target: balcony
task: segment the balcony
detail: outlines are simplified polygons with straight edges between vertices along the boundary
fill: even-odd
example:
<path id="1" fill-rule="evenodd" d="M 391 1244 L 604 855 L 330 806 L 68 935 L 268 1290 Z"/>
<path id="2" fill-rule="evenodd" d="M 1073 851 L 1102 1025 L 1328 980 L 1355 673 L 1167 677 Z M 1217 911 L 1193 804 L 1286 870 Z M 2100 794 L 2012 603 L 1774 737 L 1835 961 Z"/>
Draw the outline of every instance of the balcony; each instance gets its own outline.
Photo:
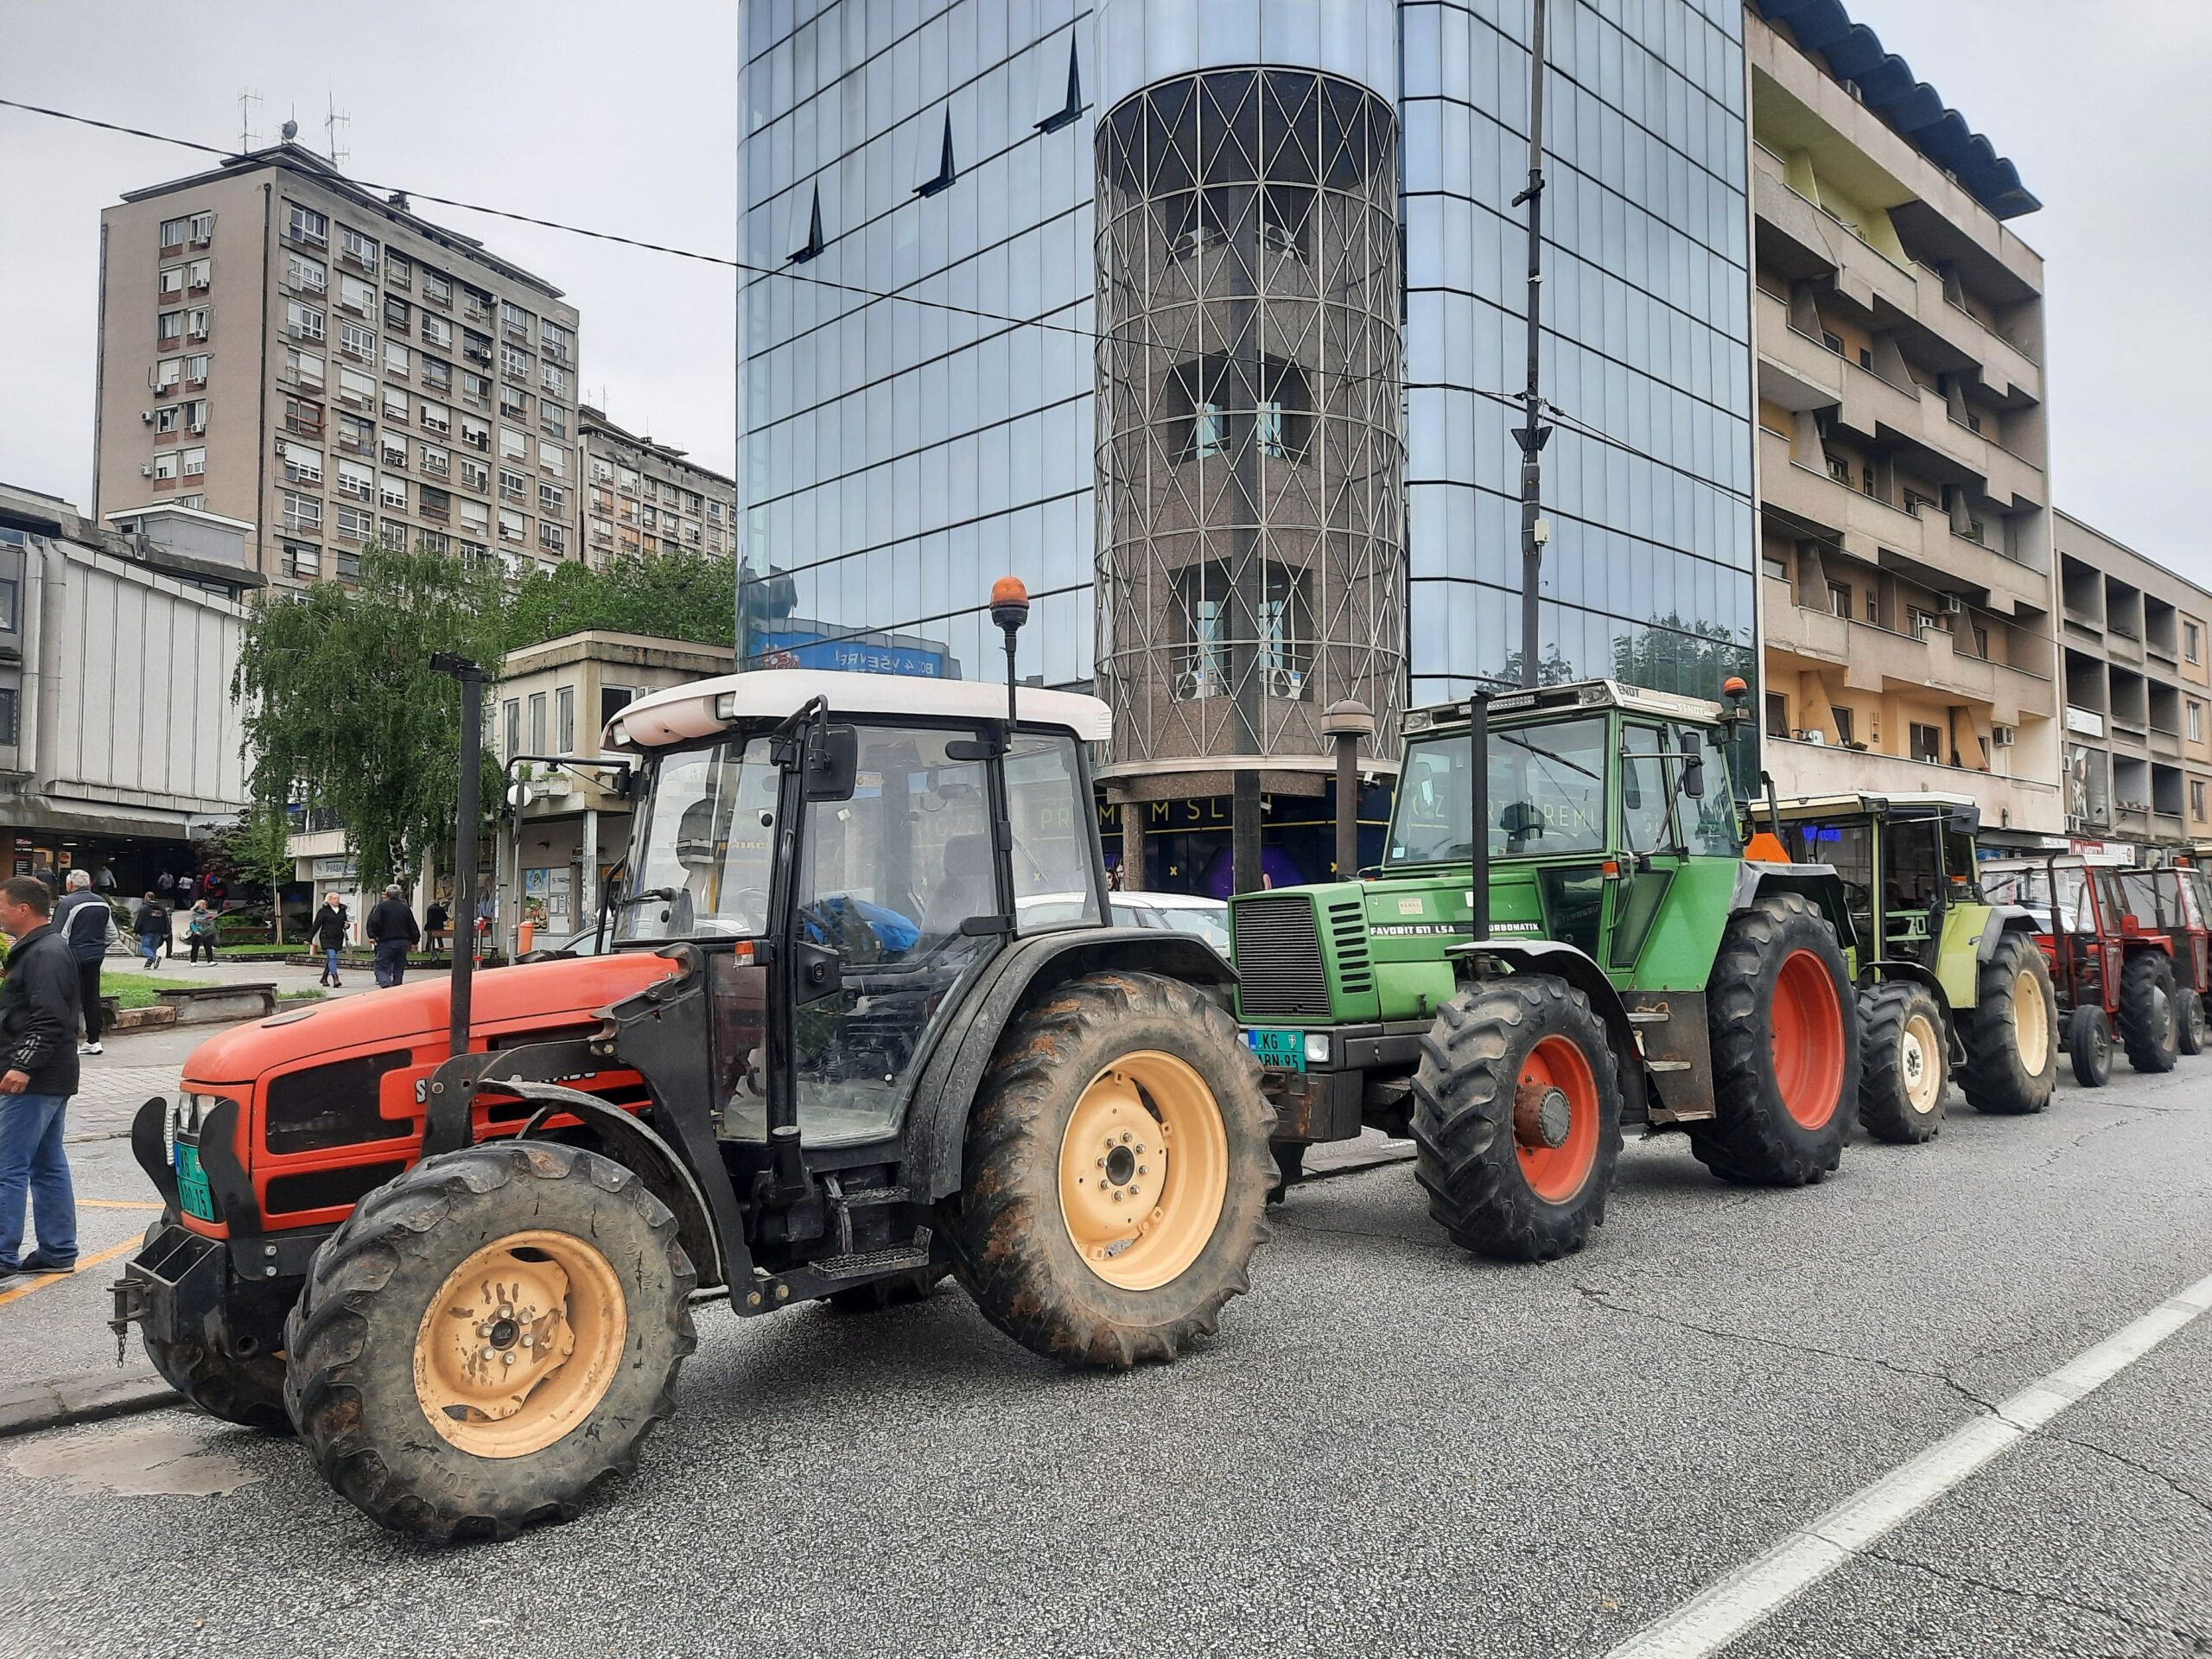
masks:
<path id="1" fill-rule="evenodd" d="M 1986 828 L 2059 833 L 2064 825 L 2063 800 L 2057 786 L 1969 768 L 1921 761 L 1864 750 L 1770 737 L 1764 740 L 1764 755 L 1779 793 L 1785 796 L 1834 794 L 1858 791 L 1898 794 L 1932 791 L 1967 794 L 1980 803 Z"/>
<path id="2" fill-rule="evenodd" d="M 2105 652 L 2112 661 L 2141 664 L 2144 656 L 2141 639 L 2127 627 L 2119 623 L 2113 623 L 2107 626 L 2105 635 Z"/>

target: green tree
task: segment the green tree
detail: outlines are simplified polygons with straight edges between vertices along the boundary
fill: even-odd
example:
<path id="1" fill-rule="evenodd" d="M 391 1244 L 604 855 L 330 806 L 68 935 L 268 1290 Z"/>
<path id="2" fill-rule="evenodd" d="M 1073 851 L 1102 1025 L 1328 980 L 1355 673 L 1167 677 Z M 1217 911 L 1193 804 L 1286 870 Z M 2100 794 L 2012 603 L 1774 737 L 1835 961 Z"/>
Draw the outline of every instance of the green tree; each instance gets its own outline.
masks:
<path id="1" fill-rule="evenodd" d="M 296 866 L 290 849 L 290 822 L 283 803 L 250 803 L 234 823 L 226 826 L 214 836 L 208 868 L 234 879 L 267 886 L 270 895 L 273 941 L 283 944 L 283 888 L 294 879 Z"/>
<path id="2" fill-rule="evenodd" d="M 503 643 L 511 650 L 588 629 L 644 634 L 728 647 L 734 644 L 735 569 L 729 559 L 680 550 L 647 557 L 617 558 L 603 573 L 580 563 L 566 563 L 525 577 L 511 590 L 504 607 Z"/>
<path id="3" fill-rule="evenodd" d="M 331 809 L 342 823 L 365 888 L 374 890 L 403 872 L 419 871 L 452 842 L 458 809 L 459 686 L 429 665 L 432 651 L 453 651 L 494 665 L 503 648 L 507 621 L 499 572 L 490 562 L 467 563 L 422 548 L 410 551 L 379 548 L 363 555 L 357 589 L 322 582 L 296 594 L 264 593 L 248 619 L 232 694 L 244 707 L 244 737 L 252 764 L 251 794 L 261 811 L 279 810 L 294 798 Z M 480 796 L 487 810 L 499 794 L 497 764 L 486 755 Z"/>

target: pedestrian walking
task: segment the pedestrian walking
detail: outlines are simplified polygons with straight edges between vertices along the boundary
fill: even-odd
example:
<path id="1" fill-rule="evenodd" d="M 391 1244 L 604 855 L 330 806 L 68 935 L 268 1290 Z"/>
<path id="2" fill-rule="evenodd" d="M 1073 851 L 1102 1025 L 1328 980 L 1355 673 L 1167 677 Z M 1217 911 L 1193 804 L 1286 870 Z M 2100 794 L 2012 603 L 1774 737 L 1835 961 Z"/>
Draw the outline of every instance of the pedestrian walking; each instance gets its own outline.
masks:
<path id="1" fill-rule="evenodd" d="M 79 993 L 77 967 L 69 946 L 50 923 L 54 902 L 50 890 L 35 878 L 16 877 L 0 883 L 0 929 L 11 939 L 5 982 L 0 988 L 0 1274 L 73 1271 L 78 1255 L 73 1194 L 65 1150 L 64 1118 L 68 1101 L 79 1087 L 79 1065 L 75 1048 Z M 22 1255 L 27 1192 L 39 1244 L 34 1251 Z"/>
<path id="2" fill-rule="evenodd" d="M 448 927 L 450 911 L 442 899 L 435 899 L 427 907 L 425 914 L 425 929 L 428 949 L 432 955 L 437 954 L 442 935 L 445 934 Z"/>
<path id="3" fill-rule="evenodd" d="M 188 921 L 188 933 L 190 963 L 196 965 L 204 949 L 207 963 L 213 966 L 216 959 L 217 926 L 216 918 L 204 899 L 194 902 Z"/>
<path id="4" fill-rule="evenodd" d="M 106 950 L 116 932 L 113 915 L 105 899 L 93 890 L 93 878 L 84 869 L 76 869 L 67 877 L 67 892 L 54 911 L 53 924 L 68 946 L 77 969 L 84 1037 L 77 1050 L 81 1056 L 104 1053 L 102 1043 L 101 970 Z"/>
<path id="5" fill-rule="evenodd" d="M 195 876 L 188 872 L 178 880 L 175 890 L 175 901 L 180 907 L 190 905 L 194 900 L 195 883 Z"/>
<path id="6" fill-rule="evenodd" d="M 156 882 L 156 890 L 165 896 L 173 893 L 175 884 L 175 878 L 173 873 L 164 869 L 160 874 Z"/>
<path id="7" fill-rule="evenodd" d="M 168 941 L 170 931 L 169 912 L 152 890 L 144 895 L 135 918 L 135 926 L 139 943 L 139 949 L 148 971 L 153 969 L 158 963 L 164 943 Z"/>
<path id="8" fill-rule="evenodd" d="M 402 983 L 409 950 L 421 938 L 420 927 L 404 899 L 403 888 L 396 884 L 386 887 L 382 899 L 372 910 L 365 925 L 365 933 L 374 947 L 374 969 L 377 982 L 381 987 L 393 987 Z"/>
<path id="9" fill-rule="evenodd" d="M 326 893 L 321 909 L 317 913 L 314 928 L 315 944 L 324 953 L 325 965 L 320 982 L 332 988 L 339 988 L 340 951 L 346 941 L 350 918 L 346 909 L 335 893 Z"/>

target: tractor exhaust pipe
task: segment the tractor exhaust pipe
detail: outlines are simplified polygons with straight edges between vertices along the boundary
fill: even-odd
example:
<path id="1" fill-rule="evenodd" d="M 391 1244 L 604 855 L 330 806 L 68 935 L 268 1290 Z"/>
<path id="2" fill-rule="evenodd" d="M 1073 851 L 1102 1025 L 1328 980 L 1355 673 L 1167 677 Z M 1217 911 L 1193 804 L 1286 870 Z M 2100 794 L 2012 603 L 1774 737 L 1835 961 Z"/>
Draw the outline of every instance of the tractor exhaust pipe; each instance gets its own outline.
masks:
<path id="1" fill-rule="evenodd" d="M 1474 941 L 1487 939 L 1490 930 L 1489 861 L 1487 828 L 1490 811 L 1488 785 L 1488 709 L 1492 694 L 1486 689 L 1478 688 L 1470 697 L 1470 779 L 1471 798 L 1470 850 L 1470 927 Z"/>

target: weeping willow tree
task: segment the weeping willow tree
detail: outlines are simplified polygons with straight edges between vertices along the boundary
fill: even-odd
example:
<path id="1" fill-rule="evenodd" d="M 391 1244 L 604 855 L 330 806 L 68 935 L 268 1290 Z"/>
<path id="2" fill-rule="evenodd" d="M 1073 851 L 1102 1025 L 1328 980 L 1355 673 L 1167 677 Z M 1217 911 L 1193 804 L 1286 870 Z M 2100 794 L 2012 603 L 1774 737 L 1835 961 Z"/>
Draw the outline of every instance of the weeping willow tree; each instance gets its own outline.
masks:
<path id="1" fill-rule="evenodd" d="M 499 662 L 505 630 L 502 583 L 495 563 L 465 562 L 429 550 L 378 549 L 362 556 L 357 588 L 323 582 L 297 593 L 264 591 L 248 618 L 232 693 L 241 704 L 253 800 L 264 810 L 296 800 L 331 810 L 342 824 L 365 891 L 373 891 L 402 874 L 426 870 L 452 847 L 458 810 L 459 686 L 429 664 L 433 651 L 454 651 L 488 665 Z M 498 799 L 498 765 L 487 754 L 479 797 L 487 809 Z"/>

